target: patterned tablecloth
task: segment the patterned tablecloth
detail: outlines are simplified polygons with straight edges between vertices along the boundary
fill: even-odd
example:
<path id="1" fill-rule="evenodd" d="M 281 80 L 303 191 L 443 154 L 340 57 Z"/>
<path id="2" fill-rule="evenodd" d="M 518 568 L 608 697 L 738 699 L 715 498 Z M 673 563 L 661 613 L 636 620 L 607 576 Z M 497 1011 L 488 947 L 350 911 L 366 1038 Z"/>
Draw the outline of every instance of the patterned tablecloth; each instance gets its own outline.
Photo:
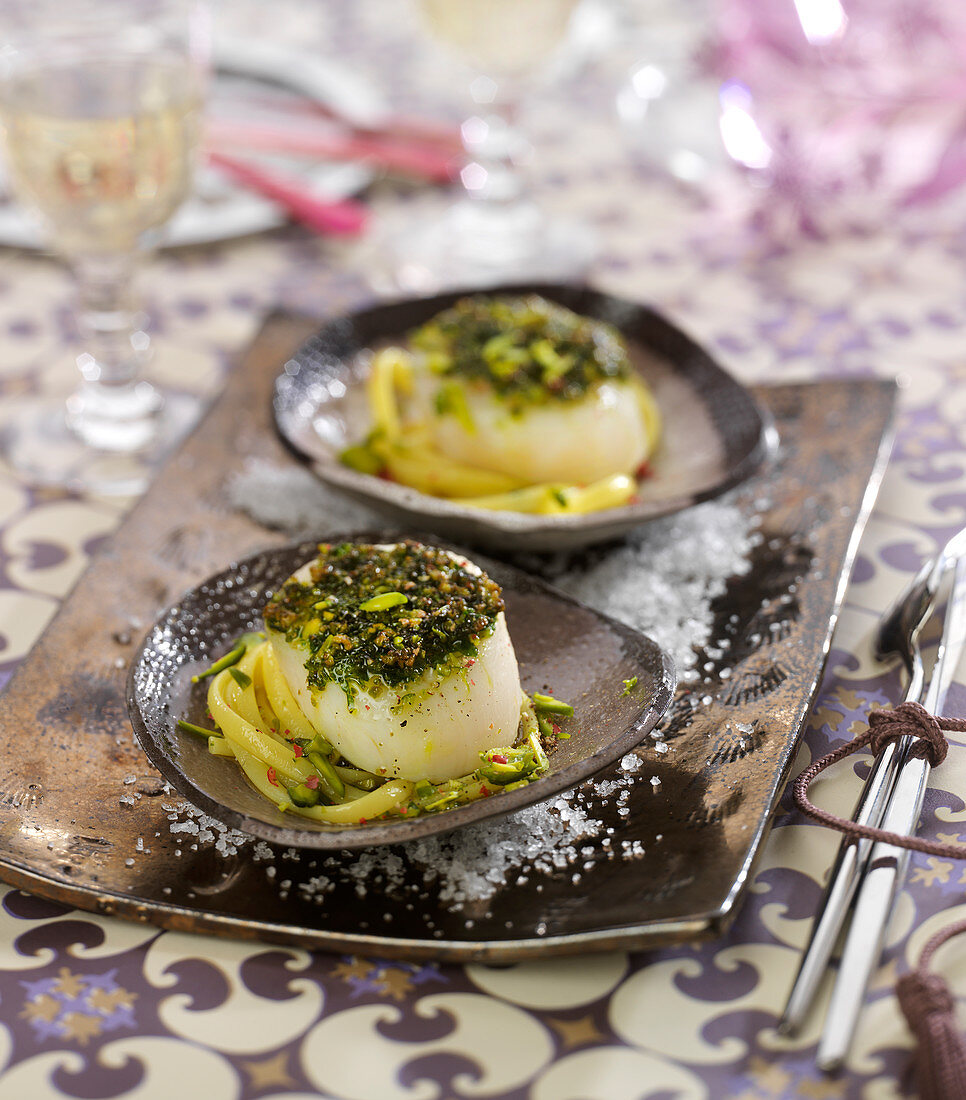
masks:
<path id="1" fill-rule="evenodd" d="M 930 934 L 965 911 L 963 867 L 935 858 L 914 857 L 845 1073 L 826 1079 L 813 1067 L 817 1022 L 795 1041 L 779 1038 L 774 1027 L 837 841 L 794 811 L 785 800 L 742 911 L 727 938 L 663 951 L 526 962 L 504 968 L 414 965 L 175 933 L 78 912 L 9 890 L 0 905 L 0 1097 L 245 1098 L 329 1096 L 345 1100 L 488 1097 L 515 1100 L 631 1100 L 644 1097 L 859 1098 L 873 1100 L 916 1094 L 908 1069 L 911 1041 L 891 990 Z M 925 558 L 966 521 L 966 256 L 960 219 L 945 209 L 890 220 L 880 231 L 822 241 L 784 235 L 681 190 L 629 158 L 611 109 L 619 49 L 536 98 L 525 114 L 538 142 L 533 174 L 547 208 L 581 217 L 596 229 L 603 248 L 589 279 L 604 289 L 655 305 L 704 343 L 743 381 L 882 375 L 903 380 L 895 452 L 852 578 L 824 681 L 795 770 L 863 728 L 868 709 L 897 697 L 898 677 L 875 666 L 868 648 L 875 617 Z M 294 229 L 160 255 L 145 280 L 160 379 L 177 390 L 211 395 L 269 307 L 280 306 L 322 315 L 373 300 L 355 245 L 321 240 Z M 33 489 L 5 469 L 0 472 L 0 686 L 9 678 L 74 582 L 123 517 L 125 504 Z M 390 26 L 379 3 L 317 5 L 287 1 L 244 11 L 250 31 L 356 56 L 359 70 L 413 108 L 438 107 L 456 70 L 417 44 L 405 20 Z M 59 266 L 43 255 L 0 252 L 0 398 L 34 388 L 69 365 L 72 340 L 70 284 Z M 933 778 L 922 822 L 923 835 L 956 838 L 966 817 L 966 752 L 956 746 Z M 865 770 L 860 762 L 820 782 L 816 792 L 825 804 L 849 812 Z M 443 198 L 381 185 L 371 195 L 377 214 Z M 939 958 L 955 990 L 966 996 L 966 947 L 953 943 Z M 947 710 L 962 711 L 966 695 L 957 683 Z"/>

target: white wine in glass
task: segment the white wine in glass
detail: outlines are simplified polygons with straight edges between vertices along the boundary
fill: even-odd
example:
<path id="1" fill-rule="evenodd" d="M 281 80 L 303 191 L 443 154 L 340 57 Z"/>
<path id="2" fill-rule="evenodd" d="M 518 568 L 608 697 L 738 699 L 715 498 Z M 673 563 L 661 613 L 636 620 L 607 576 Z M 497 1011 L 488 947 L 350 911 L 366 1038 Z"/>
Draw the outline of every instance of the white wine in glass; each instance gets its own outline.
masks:
<path id="1" fill-rule="evenodd" d="M 588 264 L 594 253 L 593 237 L 585 225 L 551 216 L 531 199 L 520 165 L 529 155 L 530 144 L 514 123 L 519 100 L 565 46 L 578 0 L 419 0 L 420 13 L 430 35 L 456 52 L 477 74 L 468 87 L 476 110 L 460 127 L 466 155 L 460 177 L 463 193 L 446 209 L 430 219 L 414 219 L 386 241 L 386 257 L 396 266 L 391 280 L 399 290 L 428 291 L 449 285 L 485 285 L 508 281 L 572 279 Z"/>
<path id="2" fill-rule="evenodd" d="M 525 77 L 550 59 L 565 38 L 577 0 L 419 0 L 423 16 L 431 33 L 441 41 L 453 46 L 478 70 L 494 77 Z"/>
<path id="3" fill-rule="evenodd" d="M 143 233 L 162 226 L 184 199 L 190 185 L 199 104 L 197 95 L 184 86 L 183 73 L 176 60 L 150 56 L 92 58 L 36 70 L 26 69 L 7 83 L 0 108 L 6 132 L 9 171 L 16 190 L 41 213 L 58 251 L 69 256 L 91 253 L 125 253 L 139 249 Z"/>
<path id="4" fill-rule="evenodd" d="M 118 0 L 80 0 L 44 22 L 28 15 L 14 22 L 0 82 L 0 117 L 5 132 L 8 174 L 15 193 L 40 217 L 50 248 L 65 259 L 76 276 L 83 352 L 78 358 L 81 381 L 65 400 L 39 397 L 26 409 L 13 409 L 0 427 L 0 444 L 7 459 L 38 481 L 123 493 L 137 491 L 185 424 L 183 406 L 178 414 L 140 374 L 149 349 L 134 289 L 139 265 L 157 242 L 160 230 L 190 191 L 204 80 L 204 44 L 196 24 L 198 6 L 186 0 L 162 0 L 146 8 L 143 21 L 120 20 Z"/>

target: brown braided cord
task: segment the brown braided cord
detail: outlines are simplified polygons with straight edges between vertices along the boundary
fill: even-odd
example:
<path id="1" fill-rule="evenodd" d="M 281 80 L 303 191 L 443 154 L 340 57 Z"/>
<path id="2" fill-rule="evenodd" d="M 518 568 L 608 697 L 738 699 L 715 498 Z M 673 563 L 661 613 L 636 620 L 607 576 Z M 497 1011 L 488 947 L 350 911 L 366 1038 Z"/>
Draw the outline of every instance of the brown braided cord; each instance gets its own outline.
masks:
<path id="1" fill-rule="evenodd" d="M 922 952 L 917 967 L 899 979 L 896 991 L 901 1010 L 917 1042 L 917 1068 L 920 1100 L 960 1100 L 966 1096 L 966 1051 L 957 1025 L 954 1000 L 943 978 L 928 971 L 928 965 L 936 949 L 952 937 L 966 931 L 966 920 L 960 920 L 943 929 L 931 938 Z"/>
<path id="2" fill-rule="evenodd" d="M 867 746 L 877 755 L 890 742 L 906 736 L 916 739 L 909 751 L 911 756 L 928 760 L 933 767 L 944 761 L 949 747 L 942 729 L 966 732 L 966 720 L 932 716 L 918 702 L 904 702 L 892 710 L 871 711 L 868 732 L 823 757 L 800 774 L 793 787 L 794 801 L 805 814 L 855 840 L 863 838 L 946 858 L 966 859 L 966 845 L 943 843 L 895 833 L 846 820 L 814 805 L 806 795 L 813 778 L 835 763 Z M 966 920 L 961 920 L 940 931 L 926 944 L 917 967 L 898 980 L 896 992 L 903 1014 L 917 1042 L 917 1067 L 920 1100 L 966 1100 L 966 1046 L 956 1024 L 955 1002 L 943 978 L 927 969 L 935 950 L 950 938 L 966 931 Z"/>
<path id="3" fill-rule="evenodd" d="M 966 719 L 933 716 L 917 702 L 904 702 L 892 710 L 877 710 L 870 713 L 868 731 L 818 760 L 798 776 L 793 787 L 794 800 L 803 813 L 822 824 L 841 832 L 854 841 L 863 838 L 944 858 L 966 859 L 966 845 L 947 843 L 891 832 L 845 819 L 822 809 L 811 802 L 807 795 L 810 784 L 820 773 L 839 761 L 868 746 L 876 755 L 890 742 L 909 735 L 917 740 L 910 750 L 911 755 L 928 760 L 933 767 L 945 759 L 949 747 L 942 729 L 966 733 Z"/>

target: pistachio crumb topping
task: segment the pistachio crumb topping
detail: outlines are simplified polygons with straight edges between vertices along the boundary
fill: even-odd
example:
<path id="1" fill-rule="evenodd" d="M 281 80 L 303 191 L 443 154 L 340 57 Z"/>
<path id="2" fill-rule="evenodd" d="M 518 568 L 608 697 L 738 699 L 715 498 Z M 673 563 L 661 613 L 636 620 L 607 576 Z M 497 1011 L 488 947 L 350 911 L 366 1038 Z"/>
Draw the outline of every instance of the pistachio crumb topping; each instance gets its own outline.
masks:
<path id="1" fill-rule="evenodd" d="M 607 379 L 627 379 L 631 373 L 627 349 L 615 326 L 581 315 L 537 295 L 510 297 L 475 295 L 459 301 L 410 333 L 411 346 L 425 356 L 429 368 L 442 376 L 486 383 L 513 411 L 520 412 L 526 406 L 552 399 L 567 401 L 581 399 L 593 385 Z M 444 385 L 437 395 L 437 413 L 463 415 L 462 395 Z"/>
<path id="2" fill-rule="evenodd" d="M 453 660 L 475 655 L 482 639 L 491 633 L 504 604 L 498 584 L 445 551 L 409 540 L 387 547 L 355 543 L 321 544 L 306 583 L 291 577 L 263 610 L 266 627 L 307 650 L 305 665 L 309 686 L 322 690 L 330 681 L 338 684 L 349 694 L 378 677 L 391 688 L 414 682 L 429 669 L 446 668 Z"/>

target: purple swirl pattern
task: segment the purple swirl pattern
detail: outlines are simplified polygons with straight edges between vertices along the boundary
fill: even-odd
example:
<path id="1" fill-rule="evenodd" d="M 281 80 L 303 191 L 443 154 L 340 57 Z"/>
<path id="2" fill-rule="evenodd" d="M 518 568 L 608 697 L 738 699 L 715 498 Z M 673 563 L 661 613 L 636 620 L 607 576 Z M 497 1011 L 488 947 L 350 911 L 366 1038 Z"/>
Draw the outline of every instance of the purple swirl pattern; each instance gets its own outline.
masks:
<path id="1" fill-rule="evenodd" d="M 443 1100 L 619 1100 L 649 1097 L 842 1100 L 916 1095 L 909 1069 L 911 1039 L 898 1013 L 892 987 L 930 934 L 965 911 L 966 870 L 950 861 L 915 856 L 845 1073 L 827 1080 L 813 1067 L 820 1012 L 797 1040 L 779 1038 L 775 1027 L 837 839 L 803 819 L 785 798 L 740 918 L 723 940 L 648 953 L 527 962 L 503 969 L 390 962 L 185 935 L 78 913 L 10 889 L 0 903 L 0 1096 L 155 1098 L 202 1094 L 210 1100 L 439 1098 Z M 590 278 L 607 291 L 655 304 L 711 349 L 745 382 L 896 374 L 904 382 L 893 462 L 865 537 L 797 769 L 864 728 L 869 710 L 900 697 L 901 679 L 872 659 L 868 638 L 877 616 L 925 558 L 966 521 L 966 387 L 963 204 L 956 199 L 857 235 L 820 240 L 789 236 L 779 219 L 738 217 L 730 206 L 682 191 L 627 156 L 609 106 L 625 41 L 529 104 L 525 116 L 536 138 L 535 184 L 547 206 L 593 223 L 603 248 Z M 148 274 L 149 309 L 158 347 L 156 373 L 173 389 L 210 394 L 269 307 L 329 314 L 367 302 L 366 273 L 351 247 L 290 230 L 161 256 Z M 0 470 L 0 687 L 7 680 L 123 509 L 116 505 L 31 489 Z M 318 4 L 287 0 L 271 5 L 240 4 L 248 30 L 352 57 L 402 108 L 450 110 L 461 68 L 420 42 L 406 20 L 387 21 L 385 2 Z M 74 335 L 66 277 L 43 256 L 7 253 L 0 260 L 0 398 L 37 389 L 48 372 L 67 368 Z M 962 840 L 966 829 L 966 749 L 957 744 L 933 778 L 920 829 L 922 835 Z M 848 814 L 868 766 L 861 758 L 815 784 L 822 804 Z M 376 210 L 399 213 L 442 199 L 380 184 L 371 197 Z M 957 996 L 966 997 L 966 948 L 953 942 L 941 962 Z M 956 684 L 946 709 L 966 714 L 966 686 Z"/>

